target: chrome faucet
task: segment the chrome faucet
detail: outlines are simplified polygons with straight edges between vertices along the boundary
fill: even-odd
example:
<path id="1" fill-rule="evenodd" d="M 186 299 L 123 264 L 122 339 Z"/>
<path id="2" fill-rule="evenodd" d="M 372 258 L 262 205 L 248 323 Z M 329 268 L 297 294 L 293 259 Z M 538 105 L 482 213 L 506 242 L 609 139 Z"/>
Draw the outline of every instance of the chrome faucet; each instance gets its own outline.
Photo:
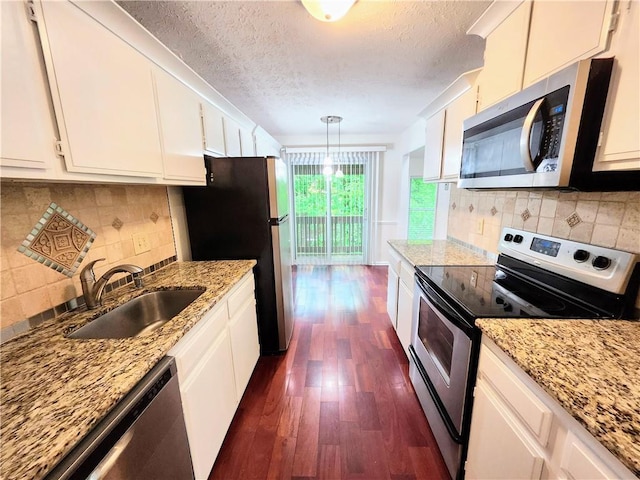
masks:
<path id="1" fill-rule="evenodd" d="M 109 279 L 116 273 L 128 273 L 132 274 L 134 284 L 136 288 L 143 288 L 143 283 L 142 278 L 143 268 L 130 264 L 124 264 L 113 267 L 105 273 L 96 281 L 95 274 L 92 267 L 98 262 L 106 259 L 102 258 L 91 262 L 84 267 L 80 274 L 81 285 L 86 304 L 89 309 L 94 309 L 101 305 L 102 301 L 102 295 L 105 287 Z"/>

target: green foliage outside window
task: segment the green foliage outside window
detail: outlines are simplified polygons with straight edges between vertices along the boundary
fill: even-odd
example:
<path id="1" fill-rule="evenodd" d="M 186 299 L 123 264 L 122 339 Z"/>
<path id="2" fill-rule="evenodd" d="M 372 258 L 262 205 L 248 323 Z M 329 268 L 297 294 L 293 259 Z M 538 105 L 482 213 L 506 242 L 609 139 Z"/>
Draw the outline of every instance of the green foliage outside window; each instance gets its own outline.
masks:
<path id="1" fill-rule="evenodd" d="M 435 213 L 437 193 L 437 183 L 425 183 L 420 177 L 410 178 L 409 226 L 408 227 L 408 240 L 429 240 L 433 239 L 435 220 Z"/>

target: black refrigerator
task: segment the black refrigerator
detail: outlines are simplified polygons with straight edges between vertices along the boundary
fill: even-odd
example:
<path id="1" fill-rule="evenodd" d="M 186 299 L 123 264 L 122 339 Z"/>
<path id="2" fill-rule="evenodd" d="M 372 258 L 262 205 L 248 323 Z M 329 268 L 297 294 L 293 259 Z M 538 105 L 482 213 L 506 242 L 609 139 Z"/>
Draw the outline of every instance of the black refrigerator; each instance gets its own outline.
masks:
<path id="1" fill-rule="evenodd" d="M 256 299 L 261 354 L 274 354 L 287 350 L 293 330 L 293 305 L 289 209 L 288 170 L 284 160 L 273 157 L 255 157 L 217 158 L 204 155 L 207 174 L 207 187 L 183 187 L 184 200 L 193 260 L 255 259 Z"/>

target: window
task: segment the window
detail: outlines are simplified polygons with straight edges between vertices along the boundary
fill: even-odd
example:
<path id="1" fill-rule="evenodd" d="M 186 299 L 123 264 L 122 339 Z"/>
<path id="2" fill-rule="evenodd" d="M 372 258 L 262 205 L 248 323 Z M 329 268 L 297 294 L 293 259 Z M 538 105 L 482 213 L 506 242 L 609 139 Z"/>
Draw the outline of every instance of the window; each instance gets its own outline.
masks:
<path id="1" fill-rule="evenodd" d="M 437 183 L 425 183 L 421 177 L 411 177 L 410 182 L 409 218 L 408 227 L 408 240 L 429 240 L 433 239 L 434 232 L 437 189 Z"/>

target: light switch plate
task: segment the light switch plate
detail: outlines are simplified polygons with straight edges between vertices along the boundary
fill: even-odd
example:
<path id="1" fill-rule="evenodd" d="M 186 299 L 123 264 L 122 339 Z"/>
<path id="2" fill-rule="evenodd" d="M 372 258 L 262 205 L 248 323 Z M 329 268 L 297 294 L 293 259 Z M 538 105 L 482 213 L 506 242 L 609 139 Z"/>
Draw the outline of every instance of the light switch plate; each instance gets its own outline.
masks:
<path id="1" fill-rule="evenodd" d="M 134 247 L 135 254 L 140 254 L 146 252 L 150 250 L 150 244 L 148 235 L 144 233 L 139 233 L 132 236 Z"/>

